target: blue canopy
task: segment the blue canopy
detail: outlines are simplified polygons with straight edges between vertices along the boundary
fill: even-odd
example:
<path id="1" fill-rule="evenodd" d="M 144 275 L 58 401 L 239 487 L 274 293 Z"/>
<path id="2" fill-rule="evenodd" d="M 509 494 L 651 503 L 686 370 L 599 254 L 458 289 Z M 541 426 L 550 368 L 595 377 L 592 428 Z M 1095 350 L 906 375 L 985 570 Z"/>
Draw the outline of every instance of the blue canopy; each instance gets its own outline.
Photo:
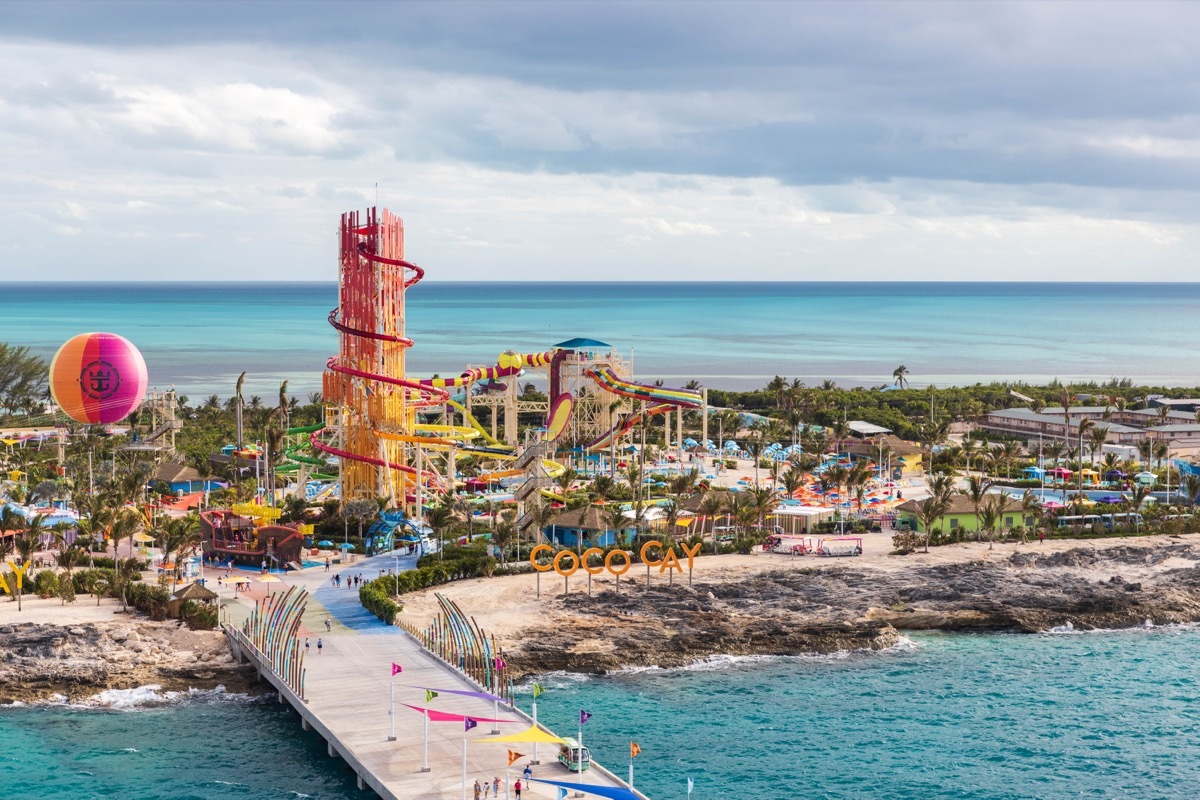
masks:
<path id="1" fill-rule="evenodd" d="M 587 793 L 614 800 L 641 800 L 635 792 L 625 787 L 613 787 L 590 784 L 532 778 L 529 780 L 572 790 Z"/>
<path id="2" fill-rule="evenodd" d="M 610 348 L 611 350 L 612 345 L 592 339 L 584 338 L 574 338 L 556 344 L 552 347 L 565 349 L 586 348 Z"/>

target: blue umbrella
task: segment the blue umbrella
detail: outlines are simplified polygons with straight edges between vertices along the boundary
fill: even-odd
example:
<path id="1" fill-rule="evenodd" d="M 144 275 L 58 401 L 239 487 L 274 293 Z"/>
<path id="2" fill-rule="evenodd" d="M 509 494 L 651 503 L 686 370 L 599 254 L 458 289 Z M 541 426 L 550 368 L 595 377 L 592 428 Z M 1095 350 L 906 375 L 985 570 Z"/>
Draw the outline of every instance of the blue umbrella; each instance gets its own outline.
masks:
<path id="1" fill-rule="evenodd" d="M 355 550 L 355 545 L 348 543 L 345 543 L 338 545 L 338 549 L 349 550 Z"/>
<path id="2" fill-rule="evenodd" d="M 323 540 L 317 543 L 318 547 L 329 547 L 333 546 L 334 542 L 327 540 Z"/>

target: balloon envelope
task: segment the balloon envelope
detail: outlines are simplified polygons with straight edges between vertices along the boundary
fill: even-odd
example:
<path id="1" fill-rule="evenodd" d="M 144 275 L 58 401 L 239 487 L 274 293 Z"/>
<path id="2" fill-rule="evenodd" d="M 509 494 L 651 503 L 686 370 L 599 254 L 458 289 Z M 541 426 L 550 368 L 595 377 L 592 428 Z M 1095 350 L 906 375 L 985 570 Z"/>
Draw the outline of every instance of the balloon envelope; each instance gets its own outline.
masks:
<path id="1" fill-rule="evenodd" d="M 86 333 L 75 336 L 62 345 L 54 357 L 50 369 L 50 388 L 55 401 L 68 416 L 79 422 L 107 424 L 123 419 L 139 405 L 144 398 L 148 382 L 148 373 L 143 357 L 133 344 L 121 336 L 110 333 Z"/>

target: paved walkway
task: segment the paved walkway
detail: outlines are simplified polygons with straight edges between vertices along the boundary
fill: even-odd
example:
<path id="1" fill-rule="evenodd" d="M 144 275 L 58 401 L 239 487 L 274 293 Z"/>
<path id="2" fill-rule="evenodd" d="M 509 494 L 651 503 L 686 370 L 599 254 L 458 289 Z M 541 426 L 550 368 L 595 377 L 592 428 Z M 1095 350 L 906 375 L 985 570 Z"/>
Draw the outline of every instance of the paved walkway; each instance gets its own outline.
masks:
<path id="1" fill-rule="evenodd" d="M 503 734 L 524 731 L 531 723 L 515 712 L 481 699 L 443 694 L 427 703 L 423 687 L 477 691 L 478 687 L 444 663 L 425 652 L 407 633 L 376 618 L 360 606 L 357 589 L 346 588 L 345 577 L 361 575 L 364 581 L 390 569 L 412 569 L 417 557 L 385 554 L 334 567 L 329 573 L 319 568 L 289 575 L 283 583 L 304 586 L 312 594 L 303 619 L 301 634 L 311 645 L 305 660 L 307 707 L 396 798 L 473 799 L 473 783 L 500 779 L 502 798 L 532 758 L 532 745 L 486 744 L 495 727 Z M 507 721 L 497 725 L 483 722 L 466 734 L 462 722 L 430 722 L 428 726 L 428 772 L 421 772 L 425 762 L 424 715 L 405 707 L 404 703 L 446 712 Z M 231 621 L 240 621 L 266 591 L 279 591 L 282 583 L 258 583 L 256 578 L 249 591 L 240 593 L 227 612 Z M 543 744 L 538 747 L 541 764 L 533 768 L 534 777 L 573 781 L 578 778 L 556 762 L 554 745 Z M 535 783 L 523 792 L 523 798 L 556 798 L 555 788 Z M 612 786 L 619 785 L 599 772 L 585 772 L 582 781 Z M 389 692 L 395 691 L 395 741 L 388 741 L 392 723 L 389 713 Z M 507 769 L 509 748 L 528 755 Z M 342 588 L 332 586 L 332 575 L 342 574 Z M 392 678 L 391 664 L 400 664 L 404 672 Z M 464 746 L 466 750 L 467 792 L 463 786 Z M 221 592 L 225 603 L 233 597 L 228 587 Z M 323 646 L 319 654 L 316 645 L 319 638 Z"/>

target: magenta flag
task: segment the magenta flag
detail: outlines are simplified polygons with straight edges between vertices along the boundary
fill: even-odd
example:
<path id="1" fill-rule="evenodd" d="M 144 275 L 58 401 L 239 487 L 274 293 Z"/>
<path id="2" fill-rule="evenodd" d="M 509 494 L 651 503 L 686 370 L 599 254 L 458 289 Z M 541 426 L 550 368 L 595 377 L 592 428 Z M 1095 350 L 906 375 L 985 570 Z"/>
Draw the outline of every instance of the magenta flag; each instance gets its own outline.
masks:
<path id="1" fill-rule="evenodd" d="M 440 711 L 428 708 L 424 708 L 409 704 L 401 704 L 413 710 L 427 715 L 430 721 L 437 722 L 463 722 L 469 718 L 465 715 Z M 468 717 L 477 722 L 500 723 L 515 723 L 528 724 L 524 720 L 518 719 L 495 719 L 476 717 Z"/>
<path id="2" fill-rule="evenodd" d="M 477 721 L 474 719 L 467 716 L 464 720 L 464 732 L 468 731 L 478 725 Z"/>
<path id="3" fill-rule="evenodd" d="M 403 672 L 403 668 L 399 665 L 393 662 L 391 666 L 391 675 L 394 676 L 399 673 Z"/>

